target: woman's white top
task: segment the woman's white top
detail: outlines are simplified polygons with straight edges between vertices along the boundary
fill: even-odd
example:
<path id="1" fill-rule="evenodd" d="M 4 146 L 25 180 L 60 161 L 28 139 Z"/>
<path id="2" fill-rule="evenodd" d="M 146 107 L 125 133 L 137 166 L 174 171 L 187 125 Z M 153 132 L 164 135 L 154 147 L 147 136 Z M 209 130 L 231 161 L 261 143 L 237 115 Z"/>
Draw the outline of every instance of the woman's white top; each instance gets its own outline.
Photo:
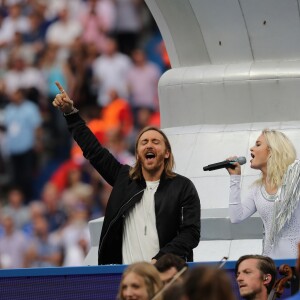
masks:
<path id="1" fill-rule="evenodd" d="M 246 219 L 252 215 L 257 211 L 263 222 L 264 229 L 263 250 L 262 254 L 275 259 L 294 258 L 298 258 L 298 244 L 300 241 L 300 183 L 300 165 L 299 161 L 295 161 L 289 168 L 284 178 L 282 186 L 275 195 L 269 195 L 265 190 L 263 186 L 258 184 L 253 184 L 247 197 L 241 201 L 241 191 L 240 187 L 241 175 L 230 175 L 230 182 L 229 216 L 232 223 L 238 223 Z"/>

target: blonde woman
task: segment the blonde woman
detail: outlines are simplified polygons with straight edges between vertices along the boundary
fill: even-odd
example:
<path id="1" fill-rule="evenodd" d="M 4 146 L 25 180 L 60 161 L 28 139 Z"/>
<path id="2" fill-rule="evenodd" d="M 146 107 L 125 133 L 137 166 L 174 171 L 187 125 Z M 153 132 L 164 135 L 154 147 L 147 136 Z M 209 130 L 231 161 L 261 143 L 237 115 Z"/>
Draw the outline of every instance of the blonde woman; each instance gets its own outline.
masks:
<path id="1" fill-rule="evenodd" d="M 300 207 L 299 203 L 300 195 L 300 162 L 296 158 L 296 152 L 293 145 L 286 135 L 279 131 L 264 129 L 251 149 L 251 168 L 260 170 L 262 176 L 253 185 L 248 196 L 241 202 L 241 192 L 240 188 L 241 174 L 241 169 L 239 163 L 234 163 L 235 169 L 227 169 L 230 175 L 230 188 L 229 211 L 230 218 L 232 223 L 238 223 L 246 219 L 252 215 L 257 211 L 263 221 L 264 229 L 263 250 L 262 254 L 274 258 L 297 258 L 297 244 L 300 240 Z M 232 161 L 233 157 L 227 159 Z"/>
<path id="2" fill-rule="evenodd" d="M 163 284 L 160 278 L 159 273 L 155 267 L 151 264 L 147 262 L 138 262 L 130 265 L 124 272 L 122 276 L 117 299 L 124 300 L 130 299 L 143 300 L 150 300 L 163 288 Z M 154 298 L 157 300 L 161 300 L 163 298 L 158 296 Z"/>

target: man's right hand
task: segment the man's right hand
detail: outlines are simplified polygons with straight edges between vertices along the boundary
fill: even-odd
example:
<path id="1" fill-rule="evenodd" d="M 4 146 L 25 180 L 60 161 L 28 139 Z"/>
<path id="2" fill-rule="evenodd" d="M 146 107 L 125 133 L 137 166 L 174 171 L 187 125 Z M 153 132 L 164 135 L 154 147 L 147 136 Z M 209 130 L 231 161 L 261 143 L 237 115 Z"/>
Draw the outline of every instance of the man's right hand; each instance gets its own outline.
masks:
<path id="1" fill-rule="evenodd" d="M 56 96 L 52 103 L 54 107 L 56 107 L 61 110 L 64 114 L 68 114 L 72 112 L 74 109 L 74 104 L 73 100 L 70 99 L 68 95 L 65 91 L 61 85 L 57 80 L 55 83 L 57 86 L 61 93 L 56 95 Z"/>

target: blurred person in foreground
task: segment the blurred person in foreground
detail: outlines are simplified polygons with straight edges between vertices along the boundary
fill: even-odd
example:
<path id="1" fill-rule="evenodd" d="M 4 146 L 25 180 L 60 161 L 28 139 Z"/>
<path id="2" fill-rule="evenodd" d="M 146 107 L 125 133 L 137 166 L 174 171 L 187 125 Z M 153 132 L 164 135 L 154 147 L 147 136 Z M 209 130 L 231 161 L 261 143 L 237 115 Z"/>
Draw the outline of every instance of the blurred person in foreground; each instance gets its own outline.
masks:
<path id="1" fill-rule="evenodd" d="M 145 262 L 138 262 L 133 264 L 132 264 L 124 271 L 122 276 L 118 294 L 117 299 L 120 300 L 134 299 L 139 300 L 150 300 L 162 289 L 163 285 L 160 279 L 159 274 L 156 268 L 152 264 Z M 163 300 L 162 296 L 157 296 L 159 297 L 155 297 L 156 300 Z"/>
<path id="2" fill-rule="evenodd" d="M 187 300 L 196 300 L 200 299 L 211 300 L 235 300 L 236 298 L 234 294 L 233 289 L 232 283 L 228 275 L 225 270 L 221 269 L 214 268 L 210 266 L 201 265 L 193 268 L 188 271 L 185 277 L 184 286 L 184 293 Z"/>
<path id="3" fill-rule="evenodd" d="M 163 300 L 187 300 L 184 287 L 183 282 L 179 281 L 176 281 L 169 286 L 165 286 L 165 291 L 164 289 L 162 293 L 163 295 Z"/>
<path id="4" fill-rule="evenodd" d="M 185 267 L 187 267 L 187 264 L 185 260 L 178 256 L 171 253 L 167 253 L 158 259 L 156 263 L 154 264 L 158 271 L 159 271 L 161 280 L 165 284 L 169 283 L 179 271 L 180 271 Z"/>
<path id="5" fill-rule="evenodd" d="M 261 255 L 245 255 L 240 257 L 236 263 L 235 270 L 237 283 L 238 283 L 240 295 L 245 299 L 267 300 L 270 293 L 274 284 L 276 279 L 277 271 L 276 266 L 273 260 L 269 257 Z"/>
<path id="6" fill-rule="evenodd" d="M 72 101 L 57 81 L 60 92 L 55 98 L 52 104 L 63 112 L 73 137 L 83 151 L 84 156 L 113 188 L 107 206 L 99 244 L 98 259 L 98 264 L 128 264 L 138 261 L 147 261 L 155 263 L 158 258 L 167 253 L 173 253 L 188 261 L 193 261 L 193 249 L 198 245 L 200 237 L 200 200 L 195 187 L 189 179 L 173 172 L 174 160 L 170 144 L 165 134 L 160 130 L 154 127 L 146 128 L 139 134 L 136 144 L 136 157 L 137 161 L 134 167 L 123 165 L 106 149 L 102 146 L 80 116 Z"/>
<path id="7" fill-rule="evenodd" d="M 295 268 L 297 273 L 298 277 L 297 277 L 299 281 L 300 273 L 300 243 L 298 243 L 298 257 L 297 259 Z M 293 300 L 300 299 L 300 289 L 297 293 L 292 296 L 288 298 L 285 299 Z M 299 284 L 300 286 L 300 281 Z"/>

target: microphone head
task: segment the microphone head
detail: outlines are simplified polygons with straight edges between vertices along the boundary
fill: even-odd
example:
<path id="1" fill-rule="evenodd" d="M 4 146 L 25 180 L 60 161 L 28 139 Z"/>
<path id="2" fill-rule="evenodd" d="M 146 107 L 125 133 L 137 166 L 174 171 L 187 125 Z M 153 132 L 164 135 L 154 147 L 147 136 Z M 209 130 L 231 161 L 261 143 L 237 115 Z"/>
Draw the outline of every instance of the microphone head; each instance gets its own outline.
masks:
<path id="1" fill-rule="evenodd" d="M 245 157 L 238 157 L 236 161 L 241 165 L 245 164 L 247 160 L 246 159 Z"/>

